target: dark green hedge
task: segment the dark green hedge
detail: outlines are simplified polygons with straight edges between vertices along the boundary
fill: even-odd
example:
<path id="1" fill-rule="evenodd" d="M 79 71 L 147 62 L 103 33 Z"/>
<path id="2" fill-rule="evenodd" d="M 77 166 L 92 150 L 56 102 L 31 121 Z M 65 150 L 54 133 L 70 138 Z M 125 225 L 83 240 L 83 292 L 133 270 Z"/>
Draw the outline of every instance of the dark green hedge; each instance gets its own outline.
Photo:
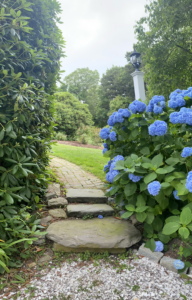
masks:
<path id="1" fill-rule="evenodd" d="M 0 3 L 0 239 L 5 241 L 12 238 L 17 239 L 24 235 L 21 231 L 26 224 L 19 220 L 23 218 L 26 205 L 34 208 L 34 201 L 37 194 L 43 194 L 46 188 L 48 175 L 46 171 L 46 167 L 49 162 L 48 154 L 54 125 L 54 120 L 52 116 L 53 110 L 53 99 L 52 95 L 55 91 L 56 86 L 56 82 L 59 78 L 60 63 L 60 59 L 63 55 L 63 50 L 64 42 L 61 32 L 58 28 L 57 23 L 58 19 L 57 15 L 60 11 L 60 6 L 56 0 L 35 0 L 31 3 L 25 0 L 7 0 Z"/>

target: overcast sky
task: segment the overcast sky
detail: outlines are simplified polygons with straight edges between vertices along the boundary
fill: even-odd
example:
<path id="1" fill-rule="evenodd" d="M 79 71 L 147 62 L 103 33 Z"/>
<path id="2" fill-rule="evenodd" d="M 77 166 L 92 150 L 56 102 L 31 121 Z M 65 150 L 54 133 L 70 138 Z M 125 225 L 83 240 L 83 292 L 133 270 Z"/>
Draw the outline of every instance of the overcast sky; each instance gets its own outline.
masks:
<path id="1" fill-rule="evenodd" d="M 60 27 L 63 33 L 64 38 L 66 42 L 66 57 L 63 61 L 62 66 L 65 71 L 64 76 L 69 74 L 79 68 L 85 68 L 87 67 L 92 70 L 98 70 L 101 76 L 107 69 L 112 67 L 112 65 L 119 66 L 123 66 L 126 64 L 125 53 L 132 50 L 133 43 L 136 42 L 134 31 L 134 26 L 139 19 L 145 15 L 145 11 L 144 6 L 147 2 L 147 0 L 60 0 L 63 11 L 61 17 L 63 23 Z"/>

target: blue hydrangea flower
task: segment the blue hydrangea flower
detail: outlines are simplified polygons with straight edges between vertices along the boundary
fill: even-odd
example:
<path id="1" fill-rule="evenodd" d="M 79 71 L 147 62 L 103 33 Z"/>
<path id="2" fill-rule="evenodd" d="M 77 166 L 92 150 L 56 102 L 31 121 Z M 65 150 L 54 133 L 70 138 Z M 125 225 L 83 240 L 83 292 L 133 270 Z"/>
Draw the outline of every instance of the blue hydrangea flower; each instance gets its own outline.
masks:
<path id="1" fill-rule="evenodd" d="M 186 108 L 185 107 L 181 108 L 179 112 L 174 112 L 170 114 L 170 122 L 173 124 L 185 124 L 192 125 L 192 110 L 190 108 Z"/>
<path id="2" fill-rule="evenodd" d="M 155 104 L 154 107 L 153 111 L 155 114 L 159 114 L 163 113 L 163 108 Z"/>
<path id="3" fill-rule="evenodd" d="M 107 149 L 108 149 L 107 143 L 103 143 L 103 147 Z"/>
<path id="4" fill-rule="evenodd" d="M 168 105 L 170 108 L 174 108 L 175 110 L 175 108 L 185 106 L 185 103 L 186 105 L 184 98 L 180 95 L 176 95 L 178 96 L 174 96 L 169 100 Z"/>
<path id="5" fill-rule="evenodd" d="M 163 112 L 163 108 L 167 107 L 166 106 L 165 101 L 165 97 L 161 95 L 162 96 L 155 95 L 150 101 L 148 106 L 147 107 L 146 113 L 147 112 L 154 112 L 156 114 L 162 113 Z M 159 108 L 160 106 L 161 108 L 161 109 Z"/>
<path id="6" fill-rule="evenodd" d="M 113 119 L 115 124 L 117 123 L 121 123 L 125 120 L 124 119 L 121 113 L 117 113 L 117 111 L 114 115 Z"/>
<path id="7" fill-rule="evenodd" d="M 140 113 L 144 112 L 146 109 L 146 104 L 138 100 L 134 100 L 129 106 L 129 108 L 133 114 Z"/>
<path id="8" fill-rule="evenodd" d="M 181 157 L 185 158 L 191 156 L 192 154 L 192 147 L 185 147 L 182 152 L 181 155 Z"/>
<path id="9" fill-rule="evenodd" d="M 124 157 L 122 155 L 118 155 L 113 158 L 113 162 L 118 162 L 116 161 L 124 160 Z"/>
<path id="10" fill-rule="evenodd" d="M 155 244 L 156 244 L 156 248 L 155 248 L 154 252 L 160 252 L 164 250 L 164 244 L 160 241 L 156 241 Z"/>
<path id="11" fill-rule="evenodd" d="M 113 127 L 115 124 L 113 118 L 113 113 L 109 118 L 107 124 L 111 127 Z"/>
<path id="12" fill-rule="evenodd" d="M 116 162 L 112 162 L 110 168 L 110 172 L 112 172 L 114 170 Z"/>
<path id="13" fill-rule="evenodd" d="M 186 187 L 190 192 L 191 194 L 192 192 L 192 172 L 191 170 L 188 174 L 187 178 Z"/>
<path id="14" fill-rule="evenodd" d="M 124 117 L 130 118 L 129 117 L 131 116 L 131 112 L 126 108 L 124 109 L 119 109 L 118 112 L 119 113 Z"/>
<path id="15" fill-rule="evenodd" d="M 99 136 L 103 139 L 107 140 L 109 137 L 110 132 L 109 128 L 106 128 L 106 127 L 102 129 L 101 130 L 99 134 Z"/>
<path id="16" fill-rule="evenodd" d="M 103 219 L 103 216 L 102 215 L 98 215 L 98 217 L 99 219 Z"/>
<path id="17" fill-rule="evenodd" d="M 157 196 L 158 195 L 161 188 L 161 185 L 159 181 L 154 181 L 150 183 L 149 183 L 147 188 L 149 193 L 154 196 Z"/>
<path id="18" fill-rule="evenodd" d="M 169 97 L 170 99 L 176 96 L 181 93 L 182 93 L 182 90 L 181 89 L 177 89 L 171 93 Z"/>
<path id="19" fill-rule="evenodd" d="M 131 181 L 136 182 L 140 181 L 143 177 L 144 176 L 137 176 L 132 173 L 131 172 L 128 176 Z"/>
<path id="20" fill-rule="evenodd" d="M 173 193 L 175 199 L 177 200 L 181 200 L 177 194 L 178 194 L 178 191 L 176 190 L 174 190 Z"/>
<path id="21" fill-rule="evenodd" d="M 158 121 L 156 121 L 152 124 L 149 126 L 148 130 L 150 135 L 153 136 L 157 135 L 158 136 L 164 136 L 162 135 L 166 134 L 167 130 L 167 124 L 166 122 L 157 120 Z"/>
<path id="22" fill-rule="evenodd" d="M 104 155 L 107 150 L 105 147 L 102 152 L 103 154 Z"/>
<path id="23" fill-rule="evenodd" d="M 113 171 L 111 173 L 111 171 L 106 174 L 106 180 L 111 183 L 113 183 L 113 181 L 117 174 L 118 176 L 119 172 L 120 171 L 115 170 Z"/>
<path id="24" fill-rule="evenodd" d="M 115 141 L 117 140 L 116 136 L 116 132 L 112 131 L 109 135 L 110 140 L 114 142 Z"/>
<path id="25" fill-rule="evenodd" d="M 175 269 L 179 270 L 184 269 L 185 265 L 184 262 L 183 262 L 180 260 L 175 260 L 173 263 L 173 264 L 175 268 Z"/>

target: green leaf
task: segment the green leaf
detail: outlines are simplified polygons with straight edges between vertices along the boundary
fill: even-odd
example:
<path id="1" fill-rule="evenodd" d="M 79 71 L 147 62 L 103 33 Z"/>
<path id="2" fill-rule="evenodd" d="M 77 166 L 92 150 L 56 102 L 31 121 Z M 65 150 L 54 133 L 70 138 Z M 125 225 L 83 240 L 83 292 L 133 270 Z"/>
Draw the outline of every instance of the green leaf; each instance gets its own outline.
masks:
<path id="1" fill-rule="evenodd" d="M 154 173 L 151 173 L 145 176 L 144 179 L 145 184 L 147 184 L 153 181 L 157 178 L 157 174 L 153 172 Z"/>
<path id="2" fill-rule="evenodd" d="M 151 162 L 154 167 L 156 166 L 157 169 L 160 165 L 161 167 L 161 165 L 163 161 L 163 155 L 161 154 L 159 154 L 153 158 L 152 161 L 153 162 Z"/>
<path id="3" fill-rule="evenodd" d="M 6 193 L 4 195 L 4 199 L 8 205 L 11 204 L 15 203 L 14 202 L 14 200 L 10 194 Z"/>
<path id="4" fill-rule="evenodd" d="M 155 231 L 156 230 L 158 232 L 160 232 L 163 226 L 163 223 L 159 216 L 157 216 L 153 222 L 152 224 Z"/>
<path id="5" fill-rule="evenodd" d="M 133 211 L 135 211 L 135 207 L 131 204 L 127 205 L 124 207 L 129 211 L 135 212 Z"/>
<path id="6" fill-rule="evenodd" d="M 160 206 L 163 210 L 168 207 L 169 203 L 169 199 L 165 197 L 166 198 L 162 199 L 164 198 L 160 199 L 159 204 Z"/>
<path id="7" fill-rule="evenodd" d="M 180 221 L 180 217 L 174 216 L 172 216 L 168 218 L 165 220 L 166 223 L 175 222 L 180 224 L 181 222 Z"/>
<path id="8" fill-rule="evenodd" d="M 129 211 L 131 212 L 127 212 L 125 213 L 120 217 L 123 219 L 129 218 L 133 213 L 134 212 Z"/>
<path id="9" fill-rule="evenodd" d="M 162 184 L 161 182 L 161 188 L 163 189 L 165 189 L 171 186 L 170 185 L 168 182 L 163 182 Z"/>
<path id="10" fill-rule="evenodd" d="M 136 192 L 137 188 L 137 185 L 134 183 L 130 183 L 125 186 L 125 191 L 124 189 L 125 194 L 127 197 L 132 195 Z"/>
<path id="11" fill-rule="evenodd" d="M 192 215 L 191 210 L 187 207 L 188 208 L 184 208 L 181 213 L 180 218 L 180 220 L 183 225 L 187 225 L 191 223 L 192 219 Z"/>
<path id="12" fill-rule="evenodd" d="M 153 253 L 156 247 L 156 244 L 154 239 L 151 239 L 146 242 L 144 247 L 149 248 Z"/>
<path id="13" fill-rule="evenodd" d="M 140 190 L 141 192 L 147 189 L 147 183 L 146 185 L 143 181 L 143 183 L 140 183 Z"/>
<path id="14" fill-rule="evenodd" d="M 0 142 L 4 137 L 4 133 L 5 133 L 3 129 L 0 131 Z"/>
<path id="15" fill-rule="evenodd" d="M 180 236 L 184 239 L 187 239 L 188 238 L 190 233 L 189 234 L 189 230 L 185 227 L 181 227 L 180 229 L 179 227 L 179 232 Z"/>
<path id="16" fill-rule="evenodd" d="M 150 163 L 144 163 L 143 162 L 142 167 L 146 169 L 150 169 L 153 170 L 153 165 Z"/>
<path id="17" fill-rule="evenodd" d="M 162 233 L 158 233 L 159 240 L 163 243 L 166 244 L 170 241 L 170 237 L 166 235 L 165 235 Z"/>
<path id="18" fill-rule="evenodd" d="M 144 230 L 149 234 L 153 234 L 154 230 L 153 232 L 153 229 L 152 225 L 145 223 L 144 226 Z"/>
<path id="19" fill-rule="evenodd" d="M 113 180 L 113 182 L 115 182 L 119 180 L 125 173 L 124 171 L 123 173 L 121 173 L 117 174 Z"/>
<path id="20" fill-rule="evenodd" d="M 187 225 L 187 227 L 191 232 L 192 230 L 192 223 L 191 223 Z"/>
<path id="21" fill-rule="evenodd" d="M 166 160 L 166 163 L 169 165 L 173 166 L 179 162 L 180 160 L 177 158 L 170 157 L 170 158 Z"/>
<path id="22" fill-rule="evenodd" d="M 136 217 L 139 222 L 143 223 L 145 220 L 147 216 L 148 215 L 144 212 L 140 212 L 142 213 L 136 213 Z"/>
<path id="23" fill-rule="evenodd" d="M 160 168 L 155 171 L 157 174 L 165 174 L 169 172 L 167 170 L 163 168 Z"/>
<path id="24" fill-rule="evenodd" d="M 11 132 L 13 128 L 12 123 L 8 123 L 5 128 L 5 129 L 7 133 Z"/>
<path id="25" fill-rule="evenodd" d="M 118 161 L 116 162 L 114 170 L 124 170 L 125 169 L 124 162 L 125 161 L 120 160 L 122 161 Z"/>
<path id="26" fill-rule="evenodd" d="M 145 147 L 141 149 L 140 152 L 144 155 L 149 155 L 150 153 L 150 149 L 147 147 Z"/>
<path id="27" fill-rule="evenodd" d="M 141 213 L 147 210 L 148 208 L 148 206 L 141 206 L 137 207 L 135 211 L 139 213 Z"/>
<path id="28" fill-rule="evenodd" d="M 120 187 L 118 186 L 113 187 L 110 191 L 110 194 L 111 196 L 115 194 L 116 194 Z M 28 197 L 28 196 L 27 195 L 27 197 Z"/>
<path id="29" fill-rule="evenodd" d="M 172 222 L 165 224 L 165 225 L 163 229 L 162 233 L 166 235 L 170 235 L 176 232 L 181 226 L 179 223 L 173 222 Z"/>
<path id="30" fill-rule="evenodd" d="M 128 157 L 125 161 L 124 163 L 125 167 L 130 168 L 133 166 L 133 161 L 131 157 Z"/>
<path id="31" fill-rule="evenodd" d="M 153 220 L 154 222 L 154 217 L 155 217 L 153 213 L 151 212 L 146 212 L 147 214 L 147 218 L 145 220 L 146 223 L 151 224 L 152 224 Z"/>
<path id="32" fill-rule="evenodd" d="M 137 201 L 136 206 L 145 206 L 146 202 L 144 199 L 144 198 L 141 194 L 137 196 Z"/>

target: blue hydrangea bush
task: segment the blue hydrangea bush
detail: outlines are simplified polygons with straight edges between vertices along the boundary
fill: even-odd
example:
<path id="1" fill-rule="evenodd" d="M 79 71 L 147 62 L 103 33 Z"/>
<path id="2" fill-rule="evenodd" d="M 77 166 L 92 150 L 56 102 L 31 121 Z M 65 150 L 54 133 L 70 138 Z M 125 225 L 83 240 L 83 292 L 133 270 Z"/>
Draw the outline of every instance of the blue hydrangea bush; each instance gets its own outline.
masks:
<path id="1" fill-rule="evenodd" d="M 148 105 L 138 100 L 133 101 L 127 109 L 120 109 L 109 117 L 107 127 L 103 128 L 100 133 L 100 137 L 104 140 L 104 146 L 103 155 L 109 157 L 109 163 L 104 166 L 104 170 L 108 184 L 108 191 L 106 195 L 115 197 L 116 204 L 120 205 L 125 212 L 121 217 L 126 219 L 135 214 L 138 221 L 144 223 L 144 238 L 148 239 L 146 246 L 153 251 L 158 251 L 155 249 L 163 249 L 171 239 L 178 236 L 186 242 L 192 243 L 192 86 L 186 90 L 182 90 L 178 89 L 171 93 L 169 101 L 165 101 L 164 96 L 154 96 L 150 101 Z M 192 254 L 192 249 L 188 247 L 188 251 L 183 251 L 183 255 L 186 257 Z M 162 243 L 165 246 L 156 247 Z"/>

